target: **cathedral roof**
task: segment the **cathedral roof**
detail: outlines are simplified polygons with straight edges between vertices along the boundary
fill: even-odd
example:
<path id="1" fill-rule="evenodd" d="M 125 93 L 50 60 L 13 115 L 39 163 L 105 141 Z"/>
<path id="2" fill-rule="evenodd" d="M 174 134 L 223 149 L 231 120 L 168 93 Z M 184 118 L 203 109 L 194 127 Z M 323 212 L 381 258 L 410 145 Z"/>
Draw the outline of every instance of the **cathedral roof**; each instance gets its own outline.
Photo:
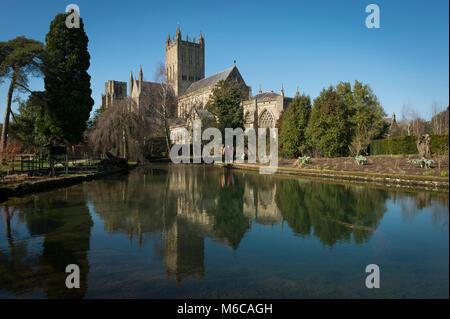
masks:
<path id="1" fill-rule="evenodd" d="M 142 85 L 141 89 L 140 94 L 144 96 L 150 95 L 154 95 L 160 91 L 162 87 L 162 85 L 164 86 L 168 84 L 163 84 L 156 82 L 152 82 L 142 81 Z M 137 89 L 135 86 L 133 89 Z"/>
<path id="2" fill-rule="evenodd" d="M 265 92 L 258 94 L 255 96 L 253 97 L 255 98 L 262 99 L 267 98 L 271 98 L 280 96 L 280 94 L 278 94 L 272 91 L 268 91 L 270 92 Z"/>
<path id="3" fill-rule="evenodd" d="M 200 89 L 208 87 L 217 84 L 219 81 L 224 80 L 229 76 L 235 67 L 234 65 L 233 67 L 208 77 L 195 82 L 190 85 L 183 95 L 185 95 L 191 93 Z"/>

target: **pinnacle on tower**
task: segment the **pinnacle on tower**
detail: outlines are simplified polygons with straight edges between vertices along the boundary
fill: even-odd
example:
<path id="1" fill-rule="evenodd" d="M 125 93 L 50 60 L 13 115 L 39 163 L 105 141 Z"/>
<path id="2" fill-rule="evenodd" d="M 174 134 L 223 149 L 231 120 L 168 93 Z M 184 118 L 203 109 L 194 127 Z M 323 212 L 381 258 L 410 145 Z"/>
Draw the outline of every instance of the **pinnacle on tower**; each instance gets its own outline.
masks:
<path id="1" fill-rule="evenodd" d="M 129 94 L 131 95 L 131 93 L 133 89 L 133 76 L 132 71 L 130 71 L 129 86 L 129 90 L 130 90 Z"/>
<path id="2" fill-rule="evenodd" d="M 176 41 L 180 41 L 181 39 L 181 30 L 179 25 L 176 32 Z"/>
<path id="3" fill-rule="evenodd" d="M 299 88 L 297 85 L 296 97 L 300 96 L 299 95 Z"/>
<path id="4" fill-rule="evenodd" d="M 139 75 L 139 90 L 141 90 L 142 89 L 143 75 L 142 67 L 140 64 Z"/>
<path id="5" fill-rule="evenodd" d="M 280 93 L 283 97 L 284 95 L 284 87 L 282 82 L 282 84 Z"/>
<path id="6" fill-rule="evenodd" d="M 259 94 L 263 93 L 262 92 L 261 85 L 259 85 Z"/>

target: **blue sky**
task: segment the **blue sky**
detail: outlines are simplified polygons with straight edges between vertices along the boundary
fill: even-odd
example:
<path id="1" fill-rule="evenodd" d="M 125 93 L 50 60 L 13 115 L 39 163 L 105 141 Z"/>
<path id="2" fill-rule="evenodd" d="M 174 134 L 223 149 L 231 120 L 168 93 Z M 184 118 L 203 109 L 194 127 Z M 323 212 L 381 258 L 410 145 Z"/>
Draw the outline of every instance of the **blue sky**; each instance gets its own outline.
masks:
<path id="1" fill-rule="evenodd" d="M 394 112 L 400 116 L 403 104 L 409 104 L 428 120 L 431 115 L 431 106 L 434 101 L 444 108 L 449 102 L 449 5 L 447 0 L 437 1 L 322 0 L 312 1 L 214 1 L 131 1 L 34 1 L 0 0 L 0 41 L 6 41 L 20 35 L 44 41 L 51 20 L 69 4 L 74 3 L 79 6 L 89 40 L 91 86 L 95 102 L 94 109 L 99 107 L 105 81 L 110 79 L 128 81 L 130 70 L 136 75 L 141 63 L 144 71 L 144 79 L 152 81 L 158 61 L 164 61 L 164 41 L 168 34 L 174 34 L 179 22 L 183 35 L 197 36 L 201 30 L 205 37 L 206 77 L 233 65 L 234 59 L 246 82 L 256 95 L 260 84 L 263 90 L 279 91 L 283 82 L 286 95 L 293 96 L 297 88 L 315 98 L 323 88 L 341 81 L 362 81 L 370 85 L 389 115 Z M 366 16 L 365 7 L 373 2 L 380 7 L 381 29 L 368 29 L 365 25 Z M 0 86 L 0 115 L 3 120 L 8 81 Z M 35 90 L 43 89 L 43 78 L 31 80 L 31 88 Z"/>

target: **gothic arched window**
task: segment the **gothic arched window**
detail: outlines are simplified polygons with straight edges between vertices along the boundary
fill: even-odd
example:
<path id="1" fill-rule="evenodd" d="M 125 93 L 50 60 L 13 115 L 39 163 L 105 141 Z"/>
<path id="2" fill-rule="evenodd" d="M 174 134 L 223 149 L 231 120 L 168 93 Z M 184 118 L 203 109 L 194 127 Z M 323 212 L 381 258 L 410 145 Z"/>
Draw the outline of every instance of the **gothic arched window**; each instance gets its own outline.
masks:
<path id="1" fill-rule="evenodd" d="M 261 115 L 260 118 L 259 123 L 259 127 L 263 128 L 267 128 L 274 127 L 274 119 L 272 115 L 268 110 L 264 110 Z"/>

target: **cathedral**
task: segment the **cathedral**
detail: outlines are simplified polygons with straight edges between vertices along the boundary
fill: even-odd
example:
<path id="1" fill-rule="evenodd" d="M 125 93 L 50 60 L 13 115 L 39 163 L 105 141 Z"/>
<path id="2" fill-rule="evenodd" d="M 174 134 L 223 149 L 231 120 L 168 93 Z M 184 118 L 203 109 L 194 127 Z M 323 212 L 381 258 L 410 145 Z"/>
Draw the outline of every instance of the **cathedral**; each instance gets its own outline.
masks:
<path id="1" fill-rule="evenodd" d="M 174 36 L 168 36 L 165 42 L 165 82 L 171 87 L 177 100 L 177 105 L 171 127 L 171 131 L 185 126 L 186 114 L 190 113 L 194 106 L 196 111 L 204 109 L 214 89 L 219 81 L 239 81 L 248 91 L 248 99 L 242 102 L 245 128 L 255 128 L 262 127 L 267 128 L 274 127 L 282 112 L 293 99 L 286 97 L 282 86 L 279 94 L 272 91 L 262 92 L 260 88 L 258 95 L 252 96 L 251 87 L 247 86 L 235 63 L 229 68 L 205 78 L 205 40 L 201 32 L 198 38 L 190 38 L 187 34 L 184 41 L 179 26 Z M 138 109 L 150 101 L 152 97 L 156 95 L 161 88 L 161 83 L 143 81 L 143 72 L 140 66 L 137 80 L 130 73 L 129 84 L 129 96 L 134 102 Z M 127 97 L 127 83 L 111 80 L 105 83 L 105 92 L 102 96 L 101 108 L 106 108 L 116 101 Z"/>

